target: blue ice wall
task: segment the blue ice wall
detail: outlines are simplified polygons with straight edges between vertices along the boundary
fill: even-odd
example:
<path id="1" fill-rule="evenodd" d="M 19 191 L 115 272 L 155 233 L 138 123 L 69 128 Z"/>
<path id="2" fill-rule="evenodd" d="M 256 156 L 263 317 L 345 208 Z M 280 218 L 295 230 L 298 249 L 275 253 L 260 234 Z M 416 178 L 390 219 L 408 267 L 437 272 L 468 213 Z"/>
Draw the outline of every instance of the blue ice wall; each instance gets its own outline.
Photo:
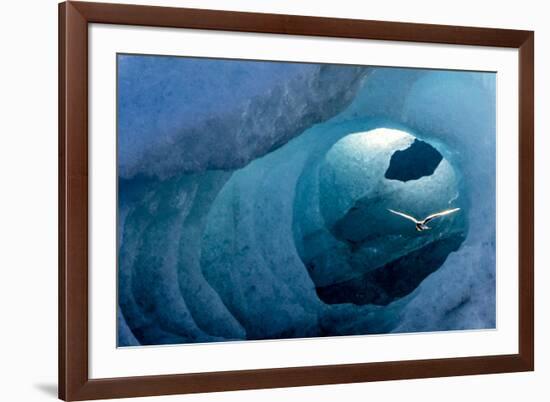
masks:
<path id="1" fill-rule="evenodd" d="M 121 56 L 119 66 L 119 345 L 178 343 L 457 329 L 492 328 L 495 324 L 495 78 L 494 74 L 260 62 L 219 61 L 176 58 Z M 388 213 L 387 208 L 403 209 L 420 217 L 446 207 L 461 207 L 460 213 L 433 223 L 432 231 L 419 233 L 407 222 Z M 429 167 L 404 181 L 404 167 L 385 177 L 394 157 L 401 152 Z M 425 143 L 434 153 L 413 150 L 417 143 Z"/>
<path id="2" fill-rule="evenodd" d="M 164 178 L 175 175 L 211 169 L 232 169 L 241 167 L 253 159 L 283 144 L 312 125 L 330 117 L 351 101 L 359 82 L 365 75 L 365 68 L 292 63 L 250 62 L 173 57 L 118 55 L 118 165 L 120 177 L 129 178 L 139 175 Z"/>

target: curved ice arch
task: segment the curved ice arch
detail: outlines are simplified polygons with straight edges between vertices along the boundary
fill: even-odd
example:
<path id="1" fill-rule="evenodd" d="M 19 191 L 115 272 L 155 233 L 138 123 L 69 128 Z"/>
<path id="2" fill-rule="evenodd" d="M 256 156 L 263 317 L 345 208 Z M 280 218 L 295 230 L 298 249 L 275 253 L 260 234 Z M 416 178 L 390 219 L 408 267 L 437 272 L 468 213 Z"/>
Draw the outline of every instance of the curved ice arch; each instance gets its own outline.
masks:
<path id="1" fill-rule="evenodd" d="M 464 216 L 453 217 L 435 231 L 418 234 L 410 222 L 399 219 L 389 213 L 387 208 L 402 209 L 420 217 L 459 204 L 459 178 L 447 160 L 443 160 L 433 174 L 416 180 L 405 182 L 387 179 L 384 175 L 392 155 L 397 151 L 408 148 L 415 140 L 414 136 L 402 130 L 383 128 L 368 131 L 350 134 L 337 141 L 317 163 L 312 163 L 307 173 L 302 175 L 297 191 L 293 228 L 295 239 L 300 255 L 316 285 L 322 287 L 346 281 L 396 260 L 433 242 L 461 233 L 465 230 Z M 388 122 L 377 121 L 379 125 L 393 126 Z M 308 213 L 302 214 L 305 209 Z"/>
<path id="2" fill-rule="evenodd" d="M 338 113 L 351 102 L 369 69 L 364 67 L 297 63 L 280 63 L 253 61 L 194 59 L 192 63 L 187 63 L 187 58 L 175 57 L 122 56 L 119 63 L 119 99 L 118 146 L 125 151 L 119 154 L 119 176 L 128 179 L 141 175 L 163 179 L 189 172 L 203 171 L 207 169 L 234 169 L 242 167 L 252 160 L 282 145 L 314 124 L 324 121 Z"/>

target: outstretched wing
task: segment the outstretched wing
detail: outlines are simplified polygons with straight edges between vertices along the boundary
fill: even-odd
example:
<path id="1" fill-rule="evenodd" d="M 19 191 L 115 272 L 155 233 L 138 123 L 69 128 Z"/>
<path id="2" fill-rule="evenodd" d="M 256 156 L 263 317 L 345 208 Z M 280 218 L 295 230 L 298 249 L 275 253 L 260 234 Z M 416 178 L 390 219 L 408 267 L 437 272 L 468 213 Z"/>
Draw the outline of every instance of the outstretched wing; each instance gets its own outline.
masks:
<path id="1" fill-rule="evenodd" d="M 450 209 L 446 210 L 436 213 L 430 215 L 424 219 L 423 223 L 425 224 L 434 219 L 440 217 L 451 214 L 461 209 L 459 208 L 453 208 L 455 209 Z"/>
<path id="2" fill-rule="evenodd" d="M 400 212 L 390 209 L 387 210 L 390 211 L 390 212 L 403 217 L 409 220 L 410 220 L 416 224 L 416 223 L 420 223 L 415 218 L 411 216 L 404 213 Z"/>

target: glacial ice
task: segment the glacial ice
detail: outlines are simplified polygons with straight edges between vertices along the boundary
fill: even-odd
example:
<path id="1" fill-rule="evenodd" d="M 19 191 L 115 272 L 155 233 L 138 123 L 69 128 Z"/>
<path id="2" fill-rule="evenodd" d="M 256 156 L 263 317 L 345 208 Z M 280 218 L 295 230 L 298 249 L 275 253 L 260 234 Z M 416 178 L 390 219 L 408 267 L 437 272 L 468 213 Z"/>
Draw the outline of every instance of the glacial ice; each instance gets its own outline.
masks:
<path id="1" fill-rule="evenodd" d="M 495 327 L 494 195 L 495 183 L 495 79 L 493 74 L 397 69 L 301 65 L 275 74 L 281 83 L 267 89 L 247 81 L 228 112 L 213 109 L 219 88 L 228 100 L 234 93 L 229 75 L 210 89 L 205 82 L 196 84 L 203 93 L 196 110 L 182 108 L 182 129 L 166 122 L 166 112 L 122 127 L 119 143 L 128 147 L 127 155 L 120 154 L 119 201 L 119 345 L 152 344 L 482 328 Z M 409 148 L 416 140 L 431 145 L 442 157 L 432 174 L 405 181 L 385 177 L 393 155 Z M 461 206 L 461 213 L 432 224 L 438 229 L 419 235 L 411 224 L 387 213 L 386 208 L 403 209 L 420 217 L 449 206 Z M 189 81 L 175 74 L 163 82 L 143 84 L 151 97 L 165 103 L 164 92 L 172 91 L 172 104 Z M 133 75 L 130 68 L 126 83 L 130 89 Z M 132 140 L 134 130 L 145 133 Z M 187 117 L 195 120 L 192 125 L 184 124 Z"/>
<path id="2" fill-rule="evenodd" d="M 221 169 L 225 170 L 240 168 L 252 160 L 280 146 L 309 127 L 331 117 L 351 102 L 359 86 L 366 75 L 367 69 L 356 66 L 314 65 L 293 63 L 249 62 L 245 68 L 230 61 L 204 59 L 200 62 L 185 64 L 185 59 L 149 57 L 119 56 L 119 129 L 118 146 L 121 151 L 118 158 L 119 176 L 128 179 L 137 176 L 164 178 L 197 171 Z"/>
<path id="3" fill-rule="evenodd" d="M 465 230 L 464 215 L 453 216 L 444 223 L 433 222 L 437 230 L 419 234 L 412 223 L 389 213 L 388 208 L 404 210 L 419 217 L 456 205 L 459 192 L 457 175 L 447 160 L 443 160 L 433 174 L 416 180 L 404 181 L 387 179 L 384 174 L 394 154 L 409 148 L 416 141 L 412 135 L 395 129 L 377 129 L 347 135 L 335 143 L 320 163 L 316 191 L 319 195 L 319 216 L 310 221 L 311 215 L 304 217 L 294 216 L 295 242 L 300 246 L 302 259 L 316 285 L 322 288 L 321 299 L 328 301 L 327 295 L 339 290 L 335 300 L 380 304 L 387 304 L 394 299 L 386 293 L 394 286 L 406 287 L 402 280 L 391 274 L 392 269 L 402 273 L 398 276 L 414 282 L 424 278 L 420 266 L 424 266 L 430 274 L 429 262 L 437 259 L 435 253 L 428 253 L 429 246 L 434 242 L 440 243 L 436 250 L 452 249 L 460 243 L 462 234 Z M 297 212 L 306 209 L 312 187 L 299 188 Z M 423 258 L 417 257 L 406 266 L 403 258 L 414 252 L 424 254 Z M 366 281 L 377 288 L 368 290 L 364 285 L 359 291 L 356 284 Z M 418 159 L 422 160 L 423 154 L 418 154 Z M 390 269 L 388 265 L 391 261 L 394 265 Z M 353 296 L 348 292 L 353 289 Z"/>

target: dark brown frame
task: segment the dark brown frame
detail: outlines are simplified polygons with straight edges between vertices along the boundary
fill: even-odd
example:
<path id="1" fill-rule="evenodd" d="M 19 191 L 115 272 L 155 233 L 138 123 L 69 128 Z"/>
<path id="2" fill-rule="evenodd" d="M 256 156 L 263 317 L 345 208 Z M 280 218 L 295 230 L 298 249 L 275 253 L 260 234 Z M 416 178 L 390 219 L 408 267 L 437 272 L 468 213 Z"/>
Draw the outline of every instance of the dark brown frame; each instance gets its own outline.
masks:
<path id="1" fill-rule="evenodd" d="M 78 400 L 283 387 L 509 372 L 534 371 L 534 63 L 534 32 L 527 31 L 341 19 L 145 6 L 74 2 L 59 4 L 59 398 L 66 400 Z M 88 23 L 99 23 L 318 36 L 505 47 L 519 49 L 519 277 L 519 354 L 507 355 L 304 367 L 99 379 L 89 379 L 88 372 Z"/>

